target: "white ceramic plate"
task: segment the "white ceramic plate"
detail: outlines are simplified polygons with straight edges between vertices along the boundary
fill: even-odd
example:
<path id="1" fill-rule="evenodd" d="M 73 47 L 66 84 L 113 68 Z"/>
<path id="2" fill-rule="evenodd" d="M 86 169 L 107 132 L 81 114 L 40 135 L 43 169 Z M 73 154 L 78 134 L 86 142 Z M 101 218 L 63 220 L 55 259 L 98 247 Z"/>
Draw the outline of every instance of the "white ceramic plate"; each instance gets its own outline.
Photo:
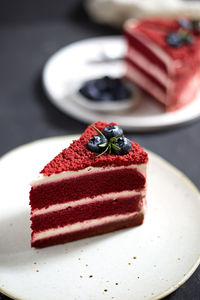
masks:
<path id="1" fill-rule="evenodd" d="M 39 300 L 44 299 L 53 300 L 57 299 L 62 300 L 99 300 L 106 299 L 125 300 L 158 299 L 172 292 L 185 282 L 198 266 L 200 251 L 200 220 L 199 216 L 200 206 L 200 197 L 198 192 L 191 182 L 177 170 L 159 157 L 154 154 L 150 153 L 148 192 L 148 209 L 145 223 L 141 226 L 61 245 L 54 246 L 38 250 L 30 248 L 29 193 L 29 182 L 44 165 L 63 148 L 69 145 L 73 137 L 61 137 L 42 140 L 17 148 L 6 155 L 0 160 L 0 180 L 1 184 L 0 195 L 0 291 L 17 299 Z"/>
<path id="2" fill-rule="evenodd" d="M 77 91 L 77 84 L 86 80 L 107 75 L 115 77 L 121 77 L 124 73 L 124 65 L 122 61 L 113 60 L 109 62 L 100 62 L 110 55 L 114 57 L 123 56 L 126 48 L 122 37 L 106 37 L 94 38 L 74 43 L 60 50 L 51 57 L 46 64 L 43 71 L 43 84 L 46 92 L 49 98 L 59 109 L 77 119 L 89 124 L 97 120 L 101 120 L 106 122 L 115 121 L 123 128 L 130 131 L 132 130 L 143 131 L 156 130 L 179 125 L 186 123 L 200 117 L 200 95 L 190 104 L 184 108 L 172 113 L 166 113 L 163 108 L 158 102 L 143 94 L 142 101 L 127 112 L 115 113 L 96 112 L 80 106 L 74 99 Z M 95 63 L 91 62 L 98 61 Z"/>

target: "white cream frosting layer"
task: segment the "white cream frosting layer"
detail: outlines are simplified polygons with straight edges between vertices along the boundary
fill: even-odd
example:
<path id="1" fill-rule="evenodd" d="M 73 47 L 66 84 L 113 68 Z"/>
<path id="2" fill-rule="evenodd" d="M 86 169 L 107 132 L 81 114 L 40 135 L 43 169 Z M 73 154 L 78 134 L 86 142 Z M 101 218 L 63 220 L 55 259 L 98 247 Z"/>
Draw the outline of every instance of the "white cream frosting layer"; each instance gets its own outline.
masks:
<path id="1" fill-rule="evenodd" d="M 134 216 L 138 215 L 139 214 L 144 214 L 145 210 L 145 209 L 144 205 L 141 211 L 132 213 L 117 215 L 108 216 L 96 219 L 87 220 L 83 222 L 79 222 L 69 225 L 52 229 L 45 230 L 40 232 L 34 233 L 32 238 L 32 242 L 42 239 L 56 236 L 57 235 L 63 234 L 70 233 L 80 230 L 85 230 L 91 227 L 100 226 L 98 225 L 105 224 L 109 224 L 110 222 L 117 221 L 127 220 L 127 221 Z"/>
<path id="2" fill-rule="evenodd" d="M 54 174 L 50 176 L 46 176 L 42 174 L 39 175 L 36 179 L 31 182 L 31 186 L 35 186 L 41 184 L 47 183 L 63 179 L 71 178 L 74 177 L 89 174 L 96 172 L 102 172 L 116 170 L 131 168 L 129 169 L 135 169 L 139 172 L 146 176 L 146 165 L 148 164 L 142 164 L 140 165 L 134 165 L 115 167 L 104 167 L 99 168 L 89 167 L 81 170 L 75 171 L 66 171 L 56 174 Z"/>
<path id="3" fill-rule="evenodd" d="M 157 65 L 153 63 L 146 57 L 142 55 L 142 54 L 132 47 L 133 48 L 129 49 L 127 57 L 137 65 L 147 71 L 147 73 L 148 73 L 158 80 L 161 84 L 167 88 L 169 84 L 169 78 L 167 73 Z"/>
<path id="4" fill-rule="evenodd" d="M 91 203 L 105 201 L 111 199 L 116 200 L 114 199 L 126 197 L 143 196 L 141 197 L 145 196 L 145 189 L 140 190 L 142 191 L 124 191 L 116 193 L 109 193 L 101 195 L 91 198 L 90 197 L 79 199 L 81 200 L 72 201 L 65 203 L 58 204 L 52 205 L 47 208 L 37 209 L 33 210 L 31 214 L 32 216 L 33 217 L 44 214 L 54 212 L 71 207 L 71 208 L 74 207 L 81 205 L 86 205 Z"/>
<path id="5" fill-rule="evenodd" d="M 157 99 L 159 99 L 162 103 L 166 104 L 167 100 L 166 94 L 162 89 L 146 76 L 132 65 L 129 64 L 127 67 L 127 76 L 128 76 L 130 80 L 132 80 L 137 83 L 140 87 L 147 91 Z"/>

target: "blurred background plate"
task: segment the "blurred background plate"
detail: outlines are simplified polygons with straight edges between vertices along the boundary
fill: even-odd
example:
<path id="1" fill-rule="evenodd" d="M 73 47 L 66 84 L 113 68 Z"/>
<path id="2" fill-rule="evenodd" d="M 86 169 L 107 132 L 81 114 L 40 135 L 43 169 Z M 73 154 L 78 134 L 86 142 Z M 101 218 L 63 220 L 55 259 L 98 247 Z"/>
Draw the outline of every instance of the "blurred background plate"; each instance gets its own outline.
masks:
<path id="1" fill-rule="evenodd" d="M 96 78 L 107 75 L 115 77 L 120 77 L 124 75 L 125 67 L 122 58 L 125 52 L 125 43 L 122 37 L 111 36 L 107 37 L 93 38 L 74 43 L 61 49 L 52 56 L 47 62 L 43 71 L 43 82 L 44 88 L 49 98 L 59 109 L 75 118 L 88 124 L 100 120 L 107 122 L 115 121 L 126 130 L 146 131 L 162 129 L 183 124 L 200 117 L 200 95 L 190 104 L 184 108 L 174 112 L 166 113 L 162 105 L 145 94 L 143 96 L 140 102 L 127 111 L 115 112 L 101 112 L 91 110 L 81 106 L 78 103 L 74 98 L 77 92 L 77 87 L 80 83 L 92 78 Z"/>

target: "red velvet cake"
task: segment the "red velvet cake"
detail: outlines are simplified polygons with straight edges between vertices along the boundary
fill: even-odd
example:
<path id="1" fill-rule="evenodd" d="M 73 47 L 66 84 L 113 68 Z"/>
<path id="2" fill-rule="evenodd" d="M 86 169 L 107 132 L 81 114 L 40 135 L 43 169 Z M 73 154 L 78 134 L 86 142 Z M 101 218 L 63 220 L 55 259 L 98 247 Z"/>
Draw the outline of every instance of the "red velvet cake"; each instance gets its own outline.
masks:
<path id="1" fill-rule="evenodd" d="M 126 58 L 127 71 L 126 76 L 132 81 L 138 85 L 160 102 L 164 104 L 167 111 L 172 111 L 180 108 L 187 104 L 194 99 L 199 90 L 200 82 L 200 28 L 199 21 L 180 18 L 176 19 L 163 19 L 154 18 L 156 19 L 133 20 L 127 21 L 125 25 L 125 36 L 128 47 Z"/>
<path id="2" fill-rule="evenodd" d="M 148 160 L 148 155 L 140 146 L 124 137 L 123 132 L 115 123 L 107 124 L 103 122 L 99 121 L 88 127 L 78 140 L 73 141 L 71 145 L 60 153 L 49 163 L 43 169 L 37 179 L 32 182 L 31 186 L 30 197 L 32 229 L 32 234 L 31 245 L 34 247 L 43 247 L 55 244 L 67 242 L 108 232 L 128 227 L 139 225 L 143 223 L 146 204 L 146 167 Z M 102 139 L 103 134 L 108 129 L 117 129 L 119 134 L 110 135 L 109 140 L 103 137 L 103 143 L 96 145 L 96 140 Z M 97 137 L 96 129 L 100 133 Z M 98 148 L 95 152 L 94 146 Z"/>

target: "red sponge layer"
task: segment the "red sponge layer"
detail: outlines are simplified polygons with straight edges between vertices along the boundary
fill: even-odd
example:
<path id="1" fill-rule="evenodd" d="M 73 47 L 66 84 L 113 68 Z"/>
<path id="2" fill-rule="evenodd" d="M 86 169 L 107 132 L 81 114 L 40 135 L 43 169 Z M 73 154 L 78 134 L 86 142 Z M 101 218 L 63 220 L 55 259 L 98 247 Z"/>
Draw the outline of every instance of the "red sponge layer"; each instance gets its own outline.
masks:
<path id="1" fill-rule="evenodd" d="M 140 211 L 143 204 L 141 196 L 130 196 L 128 197 L 124 197 L 113 199 L 112 198 L 107 200 L 90 203 L 86 205 L 79 205 L 75 207 L 69 207 L 65 209 L 45 214 L 32 217 L 32 227 L 31 225 L 32 230 L 36 232 L 46 230 L 51 228 L 55 228 L 73 224 L 77 222 L 82 222 L 86 220 L 102 218 L 106 216 L 109 216 L 117 214 L 124 214 L 133 212 Z"/>
<path id="2" fill-rule="evenodd" d="M 30 194 L 30 202 L 32 209 L 47 207 L 50 205 L 60 203 L 65 203 L 71 201 L 77 200 L 88 197 L 92 197 L 103 194 L 114 192 L 129 191 L 143 188 L 145 184 L 146 180 L 144 176 L 139 172 L 135 169 L 131 168 L 125 168 L 123 169 L 115 169 L 110 171 L 100 172 L 96 172 L 91 174 L 83 175 L 77 177 L 73 177 L 68 179 L 64 179 L 56 182 L 48 183 L 32 187 Z"/>
<path id="3" fill-rule="evenodd" d="M 133 45 L 134 45 L 134 49 L 136 49 L 139 53 L 141 52 L 144 56 L 148 57 L 148 60 L 152 62 L 154 64 L 159 66 L 163 71 L 167 73 L 167 71 L 166 64 L 156 55 L 142 42 L 137 38 L 131 34 L 131 32 L 127 30 L 126 32 L 125 30 L 125 35 L 127 40 L 128 46 L 128 52 L 130 51 Z M 138 26 L 139 28 L 139 25 Z"/>
<path id="4" fill-rule="evenodd" d="M 142 213 L 138 213 L 132 217 L 127 220 L 118 221 L 116 220 L 108 224 L 104 224 L 82 230 L 78 230 L 78 231 L 55 236 L 43 239 L 37 240 L 36 241 L 32 240 L 31 246 L 33 247 L 40 248 L 57 244 L 60 244 L 77 240 L 93 236 L 110 232 L 117 230 L 134 226 L 137 226 L 142 224 L 144 219 L 144 214 Z M 32 235 L 33 237 L 33 232 Z"/>

